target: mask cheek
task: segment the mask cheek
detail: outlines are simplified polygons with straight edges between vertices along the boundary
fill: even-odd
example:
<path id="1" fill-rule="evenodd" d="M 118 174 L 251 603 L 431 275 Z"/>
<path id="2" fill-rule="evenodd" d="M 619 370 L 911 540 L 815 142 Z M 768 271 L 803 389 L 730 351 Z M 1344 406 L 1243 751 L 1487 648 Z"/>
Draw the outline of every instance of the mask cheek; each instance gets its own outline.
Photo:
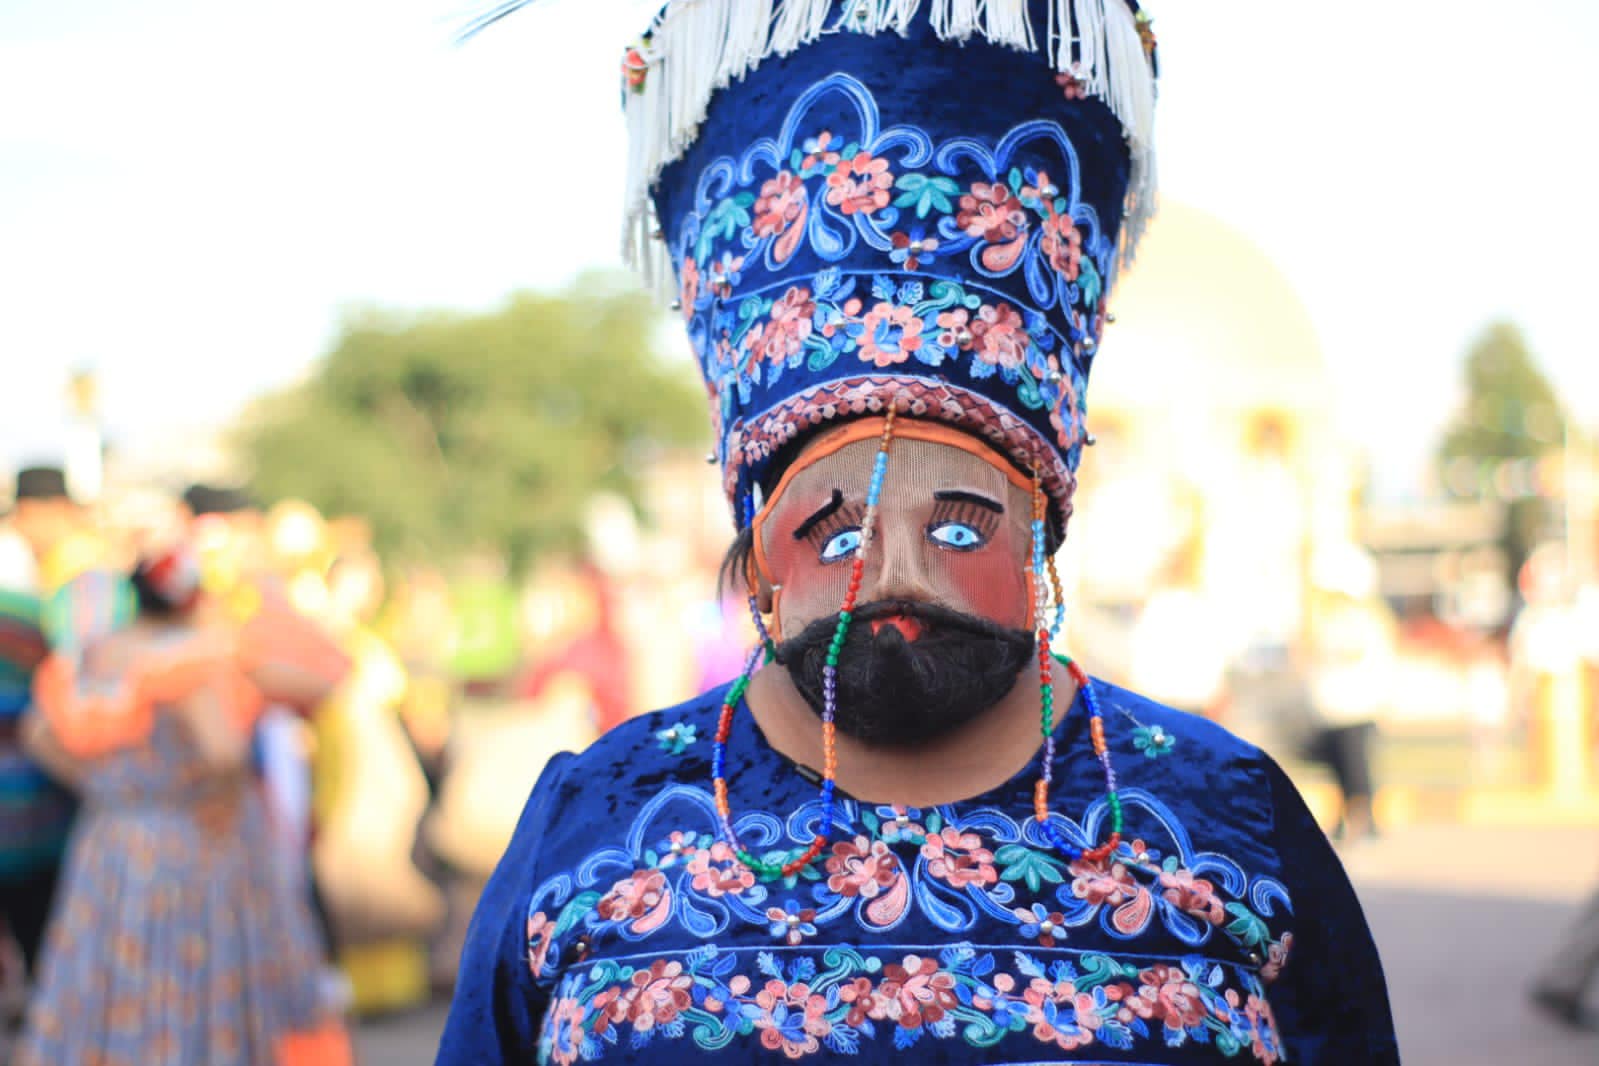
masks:
<path id="1" fill-rule="evenodd" d="M 1015 629 L 1029 629 L 1031 625 L 1031 589 L 1030 574 L 1015 553 L 991 548 L 964 557 L 952 556 L 949 563 L 951 601 L 946 605 L 972 615 Z"/>
<path id="2" fill-rule="evenodd" d="M 814 621 L 836 613 L 842 607 L 842 598 L 848 587 L 848 564 L 844 563 L 827 566 L 820 563 L 797 560 L 785 567 L 779 582 L 774 588 L 774 618 L 784 636 L 796 636 Z M 843 577 L 835 577 L 842 570 Z"/>

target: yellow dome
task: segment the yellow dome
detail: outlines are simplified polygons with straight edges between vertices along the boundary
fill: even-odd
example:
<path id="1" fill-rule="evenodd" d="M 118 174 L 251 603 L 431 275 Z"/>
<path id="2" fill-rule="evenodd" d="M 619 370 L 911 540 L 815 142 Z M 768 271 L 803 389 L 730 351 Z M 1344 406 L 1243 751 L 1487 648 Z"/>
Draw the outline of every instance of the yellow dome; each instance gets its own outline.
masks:
<path id="1" fill-rule="evenodd" d="M 1306 309 L 1283 274 L 1260 248 L 1222 221 L 1193 207 L 1165 201 L 1140 247 L 1136 264 L 1125 273 L 1110 304 L 1118 322 L 1106 328 L 1103 355 L 1094 365 L 1089 392 L 1090 428 L 1094 413 L 1195 405 L 1214 413 L 1275 410 L 1303 415 L 1328 409 L 1332 400 L 1316 334 Z"/>

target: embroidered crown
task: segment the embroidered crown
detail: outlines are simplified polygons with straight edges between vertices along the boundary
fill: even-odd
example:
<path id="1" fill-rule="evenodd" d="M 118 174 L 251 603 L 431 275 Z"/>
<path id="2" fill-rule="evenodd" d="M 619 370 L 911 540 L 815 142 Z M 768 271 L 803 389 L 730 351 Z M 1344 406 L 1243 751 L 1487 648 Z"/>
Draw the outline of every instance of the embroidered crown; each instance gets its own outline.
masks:
<path id="1" fill-rule="evenodd" d="M 1149 21 L 1132 0 L 671 0 L 623 62 L 629 141 L 627 256 L 680 308 L 708 388 L 725 482 L 741 524 L 782 448 L 819 425 L 895 407 L 902 415 L 949 422 L 988 441 L 1026 470 L 1038 469 L 1063 518 L 1085 435 L 1085 389 L 1105 321 L 1105 296 L 1154 209 L 1154 40 Z M 528 1 L 510 0 L 485 23 Z"/>

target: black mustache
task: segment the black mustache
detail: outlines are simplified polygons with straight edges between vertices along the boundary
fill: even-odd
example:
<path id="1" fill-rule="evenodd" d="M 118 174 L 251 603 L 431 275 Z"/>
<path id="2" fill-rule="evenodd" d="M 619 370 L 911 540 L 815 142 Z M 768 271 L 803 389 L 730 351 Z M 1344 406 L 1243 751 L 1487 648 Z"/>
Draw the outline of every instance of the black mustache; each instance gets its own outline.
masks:
<path id="1" fill-rule="evenodd" d="M 930 633 L 921 639 L 935 639 L 939 633 L 957 633 L 971 636 L 997 638 L 1012 634 L 1012 630 L 995 622 L 929 602 L 904 599 L 874 601 L 851 612 L 851 634 L 857 633 L 856 627 L 886 618 L 903 617 L 921 622 Z M 810 623 L 796 640 L 785 642 L 787 647 L 826 644 L 837 630 L 840 615 L 836 614 Z"/>
<path id="2" fill-rule="evenodd" d="M 874 601 L 852 612 L 852 622 L 838 657 L 836 721 L 840 731 L 868 742 L 906 748 L 959 727 L 1001 699 L 1013 688 L 1034 651 L 1034 634 L 935 604 L 903 599 Z M 775 658 L 788 672 L 803 697 L 818 714 L 825 712 L 826 662 L 842 616 L 837 614 L 811 622 L 801 634 L 778 645 Z M 870 626 L 879 619 L 902 617 L 920 622 L 923 631 L 912 641 L 896 626 L 873 633 Z"/>

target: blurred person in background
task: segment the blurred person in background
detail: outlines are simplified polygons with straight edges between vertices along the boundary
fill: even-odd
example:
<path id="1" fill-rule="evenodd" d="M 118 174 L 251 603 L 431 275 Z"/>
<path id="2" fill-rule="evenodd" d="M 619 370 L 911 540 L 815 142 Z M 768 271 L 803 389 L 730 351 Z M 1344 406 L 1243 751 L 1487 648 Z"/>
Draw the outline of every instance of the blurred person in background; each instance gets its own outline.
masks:
<path id="1" fill-rule="evenodd" d="M 16 479 L 14 510 L 0 528 L 0 957 L 7 931 L 17 942 L 24 968 L 19 980 L 33 973 L 49 916 L 76 805 L 68 789 L 27 748 L 25 733 L 33 673 L 47 652 L 40 620 L 42 571 L 58 572 L 66 565 L 59 549 L 79 535 L 83 524 L 81 511 L 68 495 L 65 474 L 57 467 L 27 467 Z M 70 776 L 69 762 L 56 768 Z"/>
<path id="2" fill-rule="evenodd" d="M 1599 1032 L 1599 1013 L 1590 996 L 1599 982 L 1599 885 L 1533 981 L 1532 999 L 1561 1022 L 1573 1027 Z M 1585 682 L 1589 751 L 1593 752 L 1593 741 L 1599 737 L 1599 584 L 1587 584 L 1578 589 L 1571 615 Z"/>
<path id="3" fill-rule="evenodd" d="M 1558 1020 L 1571 1027 L 1599 1032 L 1599 1011 L 1590 1000 L 1590 993 L 1599 982 L 1599 888 L 1582 908 L 1577 920 L 1562 938 L 1559 947 L 1542 966 L 1532 986 L 1532 999 Z"/>
<path id="4" fill-rule="evenodd" d="M 1354 544 L 1324 548 L 1311 563 L 1312 600 L 1309 669 L 1311 703 L 1319 726 L 1304 753 L 1313 761 L 1325 764 L 1333 774 L 1340 792 L 1339 815 L 1332 831 L 1334 839 L 1358 841 L 1378 835 L 1372 808 L 1376 789 L 1372 767 L 1372 743 L 1392 689 L 1391 670 L 1397 623 L 1378 593 L 1376 562 Z"/>
<path id="5" fill-rule="evenodd" d="M 323 698 L 346 667 L 336 649 L 282 601 L 262 599 L 224 624 L 205 614 L 198 558 L 182 542 L 144 552 L 130 580 L 112 571 L 94 568 L 68 582 L 46 605 L 45 628 L 53 650 L 34 679 L 36 706 L 55 743 L 86 764 L 80 782 L 84 800 L 17 1060 L 18 1066 L 74 1066 L 108 1062 L 205 1062 L 214 1066 L 349 1063 L 349 1038 L 322 994 L 320 952 L 303 896 L 275 865 L 266 818 L 251 774 L 249 748 L 255 722 L 269 699 L 301 705 Z"/>
<path id="6" fill-rule="evenodd" d="M 414 859 L 419 826 L 430 802 L 430 785 L 402 716 L 412 681 L 405 666 L 377 626 L 387 589 L 379 562 L 371 552 L 360 547 L 337 556 L 328 570 L 322 618 L 353 664 L 349 677 L 315 718 L 315 867 L 336 943 L 338 963 L 350 982 L 354 1009 L 361 1014 L 388 1013 L 422 1005 L 431 993 L 427 940 L 444 921 L 444 902 L 438 887 L 419 870 Z"/>
<path id="7" fill-rule="evenodd" d="M 199 608 L 225 624 L 267 596 L 305 614 L 305 605 L 294 603 L 294 562 L 317 551 L 315 527 L 307 537 L 304 522 L 278 520 L 274 525 L 245 488 L 196 482 L 183 491 L 180 508 L 186 520 L 184 537 L 194 547 L 205 595 Z M 331 921 L 311 863 L 313 789 L 308 718 L 319 709 L 316 702 L 302 698 L 298 704 L 270 700 L 255 720 L 251 741 L 251 764 L 261 786 L 276 861 L 288 882 L 304 886 L 328 967 L 323 975 L 328 997 L 335 1002 L 349 997 L 348 982 L 332 964 L 338 952 Z"/>
<path id="8" fill-rule="evenodd" d="M 627 646 L 617 631 L 615 595 L 612 584 L 602 570 L 591 561 L 582 561 L 563 583 L 561 610 L 563 624 L 552 631 L 529 633 L 532 666 L 517 682 L 518 695 L 527 700 L 538 700 L 552 680 L 566 673 L 580 676 L 590 689 L 597 734 L 602 734 L 627 719 L 631 710 Z"/>
<path id="9" fill-rule="evenodd" d="M 863 1062 L 1397 1063 L 1383 971 L 1350 881 L 1292 783 L 1270 757 L 1211 723 L 1094 679 L 1052 648 L 1066 609 L 1049 561 L 1063 540 L 1084 445 L 1088 370 L 1103 334 L 1105 289 L 1152 210 L 1153 31 L 1131 3 L 988 2 L 982 26 L 940 6 L 790 2 L 768 23 L 756 5 L 670 2 L 626 63 L 637 249 L 661 279 L 676 273 L 681 310 L 707 379 L 725 487 L 738 533 L 726 567 L 762 637 L 736 683 L 614 728 L 579 755 L 557 755 L 540 776 L 474 918 L 438 1059 L 444 1066 L 531 1062 L 742 1063 L 773 1058 Z"/>
<path id="10" fill-rule="evenodd" d="M 16 481 L 15 503 L 10 521 L 11 528 L 26 542 L 33 556 L 38 587 L 45 590 L 57 588 L 71 577 L 101 560 L 106 553 L 106 544 L 94 528 L 90 515 L 70 496 L 64 469 L 53 466 L 32 466 L 19 471 Z"/>

